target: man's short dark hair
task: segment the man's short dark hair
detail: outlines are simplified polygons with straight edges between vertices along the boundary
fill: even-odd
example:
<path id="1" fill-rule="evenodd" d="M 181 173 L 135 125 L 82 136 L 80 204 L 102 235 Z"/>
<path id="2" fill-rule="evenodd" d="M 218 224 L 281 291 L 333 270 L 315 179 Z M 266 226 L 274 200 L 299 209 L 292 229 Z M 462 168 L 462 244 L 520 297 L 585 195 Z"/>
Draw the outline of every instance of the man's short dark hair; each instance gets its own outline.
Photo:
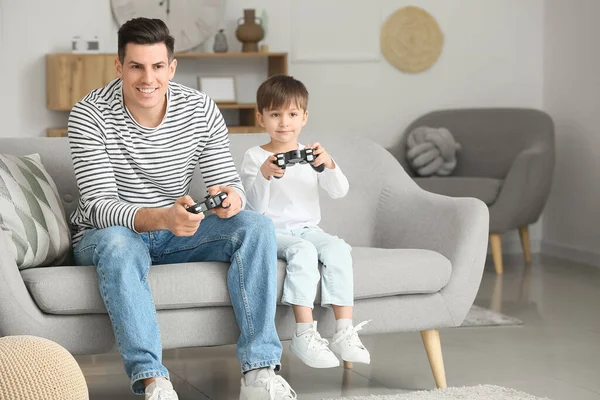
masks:
<path id="1" fill-rule="evenodd" d="M 173 59 L 174 51 L 174 39 L 170 34 L 169 30 L 165 23 L 159 19 L 152 19 L 140 17 L 129 20 L 121 26 L 118 32 L 118 57 L 121 63 L 124 63 L 126 45 L 129 43 L 142 44 L 149 44 L 164 43 L 167 48 L 169 62 Z"/>

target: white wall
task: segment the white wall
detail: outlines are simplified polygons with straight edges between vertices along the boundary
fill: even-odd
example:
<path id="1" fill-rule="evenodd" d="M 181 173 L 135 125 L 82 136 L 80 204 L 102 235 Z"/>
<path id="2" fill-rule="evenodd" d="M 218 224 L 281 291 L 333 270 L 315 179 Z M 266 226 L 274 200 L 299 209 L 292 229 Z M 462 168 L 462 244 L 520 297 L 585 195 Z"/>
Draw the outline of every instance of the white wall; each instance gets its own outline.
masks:
<path id="1" fill-rule="evenodd" d="M 600 238 L 600 153 L 600 52 L 598 42 L 600 27 L 597 23 L 597 17 L 600 13 L 600 3 L 596 0 L 579 0 L 576 7 L 562 0 L 547 0 L 545 6 L 544 107 L 553 117 L 556 123 L 557 157 L 556 172 L 553 187 L 545 213 L 543 232 L 544 241 L 542 245 L 544 252 L 600 266 L 599 242 Z"/>
<path id="2" fill-rule="evenodd" d="M 231 52 L 241 48 L 234 35 L 237 19 L 242 16 L 244 8 L 266 9 L 269 17 L 267 41 L 271 50 L 290 52 L 289 72 L 306 83 L 311 95 L 309 106 L 310 116 L 306 131 L 321 136 L 369 137 L 388 148 L 394 147 L 406 125 L 423 113 L 439 108 L 485 106 L 518 106 L 540 108 L 542 104 L 543 20 L 543 0 L 413 0 L 376 0 L 367 2 L 359 0 L 228 0 L 225 26 Z M 1 136 L 43 136 L 47 127 L 66 126 L 67 113 L 48 111 L 45 106 L 44 53 L 68 51 L 71 37 L 75 35 L 96 35 L 100 37 L 103 52 L 115 52 L 117 26 L 113 19 L 108 0 L 0 0 L 2 7 L 0 65 L 4 88 L 0 92 Z M 379 29 L 387 17 L 397 9 L 407 5 L 415 5 L 425 8 L 436 18 L 445 36 L 445 43 L 441 57 L 433 68 L 421 74 L 406 74 L 394 68 L 379 53 L 378 39 Z M 240 65 L 230 65 L 222 69 L 218 63 L 180 60 L 176 81 L 194 86 L 197 72 L 214 71 L 241 75 L 238 84 L 240 101 L 253 101 L 255 89 L 264 76 L 255 72 L 267 69 L 258 61 L 245 61 Z M 311 43 L 318 43 L 333 50 L 335 55 L 352 50 L 354 45 L 379 57 L 379 61 L 298 63 L 293 60 Z M 329 8 L 337 12 L 326 27 L 332 31 L 326 35 L 316 24 Z M 539 223 L 531 229 L 533 251 L 539 249 L 540 227 Z M 518 251 L 517 236 L 510 233 L 505 251 Z M 353 27 L 354 19 L 363 12 L 365 17 L 360 26 Z M 356 29 L 365 30 L 366 39 L 357 41 Z M 210 41 L 205 48 L 213 48 Z"/>
<path id="3" fill-rule="evenodd" d="M 347 46 L 344 39 L 345 16 L 357 13 L 343 10 L 348 7 L 362 7 L 372 15 L 379 15 L 378 20 L 369 19 L 361 28 L 377 34 L 380 26 L 388 15 L 402 6 L 413 4 L 422 6 L 435 16 L 445 35 L 445 46 L 437 65 L 425 73 L 414 75 L 402 73 L 390 65 L 382 56 L 378 62 L 336 63 L 290 63 L 289 72 L 306 82 L 311 94 L 309 131 L 332 135 L 369 136 L 388 148 L 396 142 L 400 131 L 415 117 L 434 108 L 468 106 L 519 106 L 542 107 L 542 0 L 457 0 L 452 2 L 435 0 L 405 1 L 378 0 L 367 2 L 356 0 L 322 0 L 339 6 L 339 19 L 331 27 L 334 33 L 317 38 L 331 42 L 332 48 Z M 48 111 L 45 107 L 45 84 L 44 53 L 68 50 L 72 35 L 99 35 L 105 52 L 116 52 L 116 24 L 113 19 L 108 0 L 0 0 L 2 7 L 0 62 L 3 88 L 0 92 L 1 136 L 42 136 L 47 126 L 60 126 L 66 124 L 66 113 Z M 228 0 L 226 27 L 231 51 L 241 47 L 232 33 L 244 8 L 267 9 L 269 17 L 269 31 L 267 39 L 271 50 L 293 52 L 293 43 L 298 47 L 316 38 L 291 37 L 292 23 L 309 25 L 312 21 L 296 21 L 291 13 L 297 9 L 292 0 Z M 195 78 L 184 76 L 188 71 L 182 66 L 178 79 L 193 83 Z M 254 87 L 240 95 L 252 100 Z"/>

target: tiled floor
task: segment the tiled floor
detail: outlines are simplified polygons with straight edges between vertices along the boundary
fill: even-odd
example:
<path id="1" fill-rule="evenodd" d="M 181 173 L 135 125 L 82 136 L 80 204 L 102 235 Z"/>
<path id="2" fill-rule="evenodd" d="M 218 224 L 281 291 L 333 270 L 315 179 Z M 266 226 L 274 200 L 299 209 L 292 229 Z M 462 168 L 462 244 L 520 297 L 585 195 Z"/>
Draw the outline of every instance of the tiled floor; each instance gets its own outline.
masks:
<path id="1" fill-rule="evenodd" d="M 509 387 L 555 400 L 600 400 L 600 268 L 585 266 L 541 256 L 536 257 L 532 266 L 527 268 L 518 256 L 505 258 L 505 275 L 498 279 L 491 264 L 487 265 L 476 303 L 525 321 L 523 326 L 442 329 L 441 336 L 448 383 L 452 387 L 487 383 Z M 362 338 L 372 355 L 372 365 L 357 365 L 350 371 L 341 368 L 316 370 L 307 367 L 290 354 L 284 342 L 283 375 L 303 400 L 310 400 L 351 395 L 386 394 L 433 388 L 434 384 L 419 333 L 404 333 L 369 336 Z M 233 345 L 223 347 L 188 349 L 165 351 L 164 358 L 181 400 L 202 399 L 226 400 L 238 398 L 240 373 Z M 140 399 L 132 395 L 118 355 L 77 356 L 87 379 L 92 400 L 109 399 Z"/>

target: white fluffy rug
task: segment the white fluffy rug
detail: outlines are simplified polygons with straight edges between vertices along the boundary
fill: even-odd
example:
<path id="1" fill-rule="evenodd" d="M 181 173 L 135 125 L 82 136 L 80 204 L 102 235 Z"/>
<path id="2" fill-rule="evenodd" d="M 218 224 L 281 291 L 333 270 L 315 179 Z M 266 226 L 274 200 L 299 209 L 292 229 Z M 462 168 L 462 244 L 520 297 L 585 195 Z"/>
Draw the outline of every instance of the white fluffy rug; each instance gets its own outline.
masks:
<path id="1" fill-rule="evenodd" d="M 460 327 L 485 326 L 517 325 L 524 324 L 521 320 L 477 306 L 478 305 L 473 305 L 469 311 L 464 321 Z"/>
<path id="2" fill-rule="evenodd" d="M 469 387 L 453 387 L 441 390 L 422 391 L 418 391 L 410 393 L 394 395 L 382 395 L 378 396 L 374 395 L 359 397 L 345 397 L 326 400 L 550 400 L 547 398 L 540 398 L 512 389 L 491 385 L 480 385 Z"/>

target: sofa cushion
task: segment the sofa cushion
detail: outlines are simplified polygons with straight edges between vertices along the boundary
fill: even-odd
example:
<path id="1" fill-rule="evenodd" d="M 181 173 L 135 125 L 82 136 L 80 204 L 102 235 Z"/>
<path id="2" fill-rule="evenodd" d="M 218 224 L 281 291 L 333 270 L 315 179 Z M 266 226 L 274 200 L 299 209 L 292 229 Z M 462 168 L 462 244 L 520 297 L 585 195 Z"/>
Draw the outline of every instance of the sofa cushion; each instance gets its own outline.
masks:
<path id="1" fill-rule="evenodd" d="M 453 197 L 471 197 L 479 199 L 489 206 L 493 204 L 497 198 L 504 180 L 482 177 L 470 177 L 450 176 L 448 177 L 424 177 L 414 178 L 415 182 L 422 188 L 430 192 Z"/>
<path id="2" fill-rule="evenodd" d="M 355 300 L 404 294 L 431 293 L 437 292 L 448 283 L 451 273 L 450 261 L 438 253 L 429 250 L 407 249 L 381 249 L 361 247 L 355 247 L 352 252 L 354 267 Z M 227 264 L 214 262 L 160 265 L 152 267 L 149 276 L 149 281 L 157 310 L 231 305 L 227 287 Z M 24 270 L 21 274 L 26 286 L 40 309 L 49 314 L 73 314 L 106 313 L 97 285 L 97 278 L 95 268 L 90 266 L 62 266 Z M 284 261 L 279 260 L 278 271 L 278 303 L 281 303 L 285 265 Z M 315 303 L 320 304 L 320 289 Z"/>
<path id="3" fill-rule="evenodd" d="M 14 254 L 17 266 L 21 269 L 40 266 L 46 266 L 58 263 L 63 259 L 70 247 L 70 231 L 55 183 L 42 164 L 38 153 L 24 156 L 4 155 L 0 154 L 0 229 L 8 233 L 10 239 L 11 249 Z"/>

